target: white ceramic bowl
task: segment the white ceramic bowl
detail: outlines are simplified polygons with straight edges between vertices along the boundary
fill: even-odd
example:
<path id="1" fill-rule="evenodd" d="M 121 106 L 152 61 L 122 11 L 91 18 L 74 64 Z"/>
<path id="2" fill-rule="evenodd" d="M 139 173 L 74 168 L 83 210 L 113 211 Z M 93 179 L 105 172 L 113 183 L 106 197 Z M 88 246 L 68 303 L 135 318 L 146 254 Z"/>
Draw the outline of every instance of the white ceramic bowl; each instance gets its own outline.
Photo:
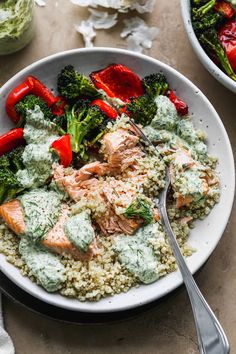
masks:
<path id="1" fill-rule="evenodd" d="M 211 60 L 202 47 L 199 42 L 196 36 L 192 26 L 191 17 L 190 4 L 190 0 L 181 0 L 181 8 L 182 16 L 184 24 L 188 37 L 193 49 L 201 62 L 204 66 L 209 72 L 211 74 L 222 84 L 230 90 L 236 93 L 236 82 L 228 76 Z"/>
<path id="2" fill-rule="evenodd" d="M 148 74 L 162 70 L 167 77 L 171 87 L 177 90 L 178 95 L 188 103 L 193 120 L 196 126 L 207 131 L 209 139 L 209 151 L 219 157 L 218 170 L 220 174 L 222 184 L 220 201 L 205 220 L 196 223 L 196 227 L 191 233 L 189 243 L 198 251 L 186 260 L 190 269 L 194 273 L 201 267 L 211 254 L 218 243 L 226 226 L 231 210 L 234 197 L 234 189 L 235 181 L 233 156 L 229 140 L 223 124 L 213 107 L 201 91 L 186 78 L 175 70 L 168 66 L 156 60 L 146 56 L 123 50 L 108 48 L 96 48 L 92 49 L 78 49 L 57 54 L 41 60 L 24 69 L 7 82 L 0 90 L 0 108 L 1 134 L 13 126 L 5 113 L 5 100 L 10 90 L 23 81 L 27 75 L 34 75 L 44 82 L 48 87 L 55 89 L 57 74 L 66 64 L 72 64 L 82 73 L 88 74 L 92 71 L 100 69 L 111 63 L 121 63 L 128 66 L 142 77 Z M 50 294 L 20 274 L 19 270 L 7 262 L 4 256 L 0 254 L 0 270 L 16 284 L 32 295 L 48 303 L 67 309 L 91 312 L 104 312 L 124 310 L 139 306 L 162 297 L 182 284 L 182 278 L 178 271 L 171 274 L 150 285 L 142 285 L 137 288 L 133 288 L 129 292 L 107 298 L 95 303 L 86 302 L 82 303 L 74 299 L 70 299 L 57 294 Z"/>

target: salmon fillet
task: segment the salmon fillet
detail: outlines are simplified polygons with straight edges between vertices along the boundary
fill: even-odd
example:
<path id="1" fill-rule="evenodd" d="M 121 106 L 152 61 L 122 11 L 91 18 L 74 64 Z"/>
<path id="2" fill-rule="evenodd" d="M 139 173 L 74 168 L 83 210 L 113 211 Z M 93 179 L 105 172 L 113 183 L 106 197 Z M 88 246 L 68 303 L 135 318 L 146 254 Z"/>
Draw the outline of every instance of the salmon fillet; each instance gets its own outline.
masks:
<path id="1" fill-rule="evenodd" d="M 42 241 L 42 243 L 44 246 L 58 254 L 67 253 L 71 254 L 75 259 L 83 261 L 91 259 L 96 252 L 96 244 L 91 245 L 86 253 L 84 253 L 77 249 L 69 240 L 66 235 L 64 231 L 64 224 L 68 218 L 69 212 L 69 208 L 67 205 L 63 205 L 61 214 L 57 222 L 44 238 Z"/>
<path id="2" fill-rule="evenodd" d="M 131 134 L 130 134 L 128 130 L 122 129 L 117 129 L 116 131 L 105 134 L 102 140 L 103 150 L 104 148 L 104 153 L 108 155 L 111 155 L 119 151 L 123 151 L 127 149 L 130 149 L 136 146 L 140 138 L 135 135 Z"/>
<path id="3" fill-rule="evenodd" d="M 7 225 L 12 231 L 18 235 L 19 235 L 25 232 L 26 226 L 24 221 L 24 217 L 23 210 L 21 204 L 19 200 L 15 199 L 5 203 L 0 206 L 0 215 Z"/>
<path id="4" fill-rule="evenodd" d="M 111 132 L 104 135 L 102 142 L 102 147 L 101 151 L 103 152 L 106 159 L 111 170 L 115 170 L 119 169 L 123 171 L 128 167 L 134 164 L 138 159 L 144 155 L 140 148 L 136 146 L 140 138 L 128 132 L 130 131 L 123 129 L 118 129 L 114 132 Z"/>
<path id="5" fill-rule="evenodd" d="M 82 181 L 87 180 L 95 174 L 95 175 L 102 176 L 108 173 L 109 173 L 109 167 L 107 163 L 101 163 L 100 161 L 97 161 L 87 164 L 80 169 L 77 173 L 76 180 L 78 181 Z"/>
<path id="6" fill-rule="evenodd" d="M 94 243 L 90 245 L 89 250 L 85 253 L 79 251 L 69 240 L 64 232 L 64 228 L 63 227 L 65 222 L 68 217 L 69 211 L 69 207 L 66 205 L 62 205 L 62 212 L 57 222 L 44 238 L 41 243 L 50 250 L 58 254 L 67 253 L 71 254 L 75 259 L 83 261 L 91 259 L 97 252 L 96 244 Z M 12 231 L 18 235 L 24 234 L 26 227 L 24 220 L 24 216 L 23 209 L 19 200 L 13 200 L 0 205 L 0 215 L 7 225 Z"/>
<path id="7" fill-rule="evenodd" d="M 54 164 L 53 167 L 53 177 L 59 188 L 65 191 L 69 196 L 73 200 L 77 202 L 83 197 L 87 196 L 90 189 L 96 187 L 99 181 L 95 178 L 90 178 L 92 174 L 88 177 L 89 173 L 82 171 L 82 174 L 79 174 L 80 171 L 78 171 L 71 169 L 68 171 L 64 169 L 62 165 L 58 165 Z M 87 177 L 90 179 L 86 179 Z M 82 180 L 81 178 L 82 175 Z M 85 177 L 86 174 L 86 178 Z"/>
<path id="8" fill-rule="evenodd" d="M 188 196 L 184 197 L 184 196 L 180 194 L 176 200 L 176 208 L 178 208 L 178 209 L 184 206 L 189 206 L 192 201 L 193 201 L 193 197 L 192 196 Z"/>

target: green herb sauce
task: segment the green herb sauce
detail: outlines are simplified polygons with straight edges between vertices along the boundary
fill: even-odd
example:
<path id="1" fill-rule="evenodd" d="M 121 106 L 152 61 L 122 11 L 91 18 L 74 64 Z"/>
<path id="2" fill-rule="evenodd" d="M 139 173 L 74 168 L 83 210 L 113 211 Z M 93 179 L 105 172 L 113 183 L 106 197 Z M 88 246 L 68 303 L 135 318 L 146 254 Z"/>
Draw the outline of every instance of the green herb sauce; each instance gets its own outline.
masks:
<path id="1" fill-rule="evenodd" d="M 153 250 L 149 243 L 152 238 L 160 237 L 159 228 L 158 223 L 154 224 L 151 224 L 141 228 L 137 231 L 135 235 L 131 236 L 118 236 L 114 238 L 114 250 L 118 255 L 118 259 L 123 266 L 131 273 L 135 275 L 140 281 L 147 284 L 156 281 L 159 277 L 159 271 L 160 263 L 158 257 L 155 255 Z"/>
<path id="2" fill-rule="evenodd" d="M 23 237 L 20 242 L 19 247 L 19 251 L 23 259 L 26 263 L 29 268 L 38 281 L 48 292 L 52 292 L 57 291 L 65 280 L 65 269 L 63 265 L 60 261 L 59 257 L 49 252 L 39 245 L 36 245 L 27 238 Z"/>
<path id="3" fill-rule="evenodd" d="M 94 239 L 95 237 L 94 229 L 93 229 L 90 216 L 90 212 L 88 210 L 84 210 L 86 211 L 83 211 L 79 214 L 70 217 L 67 221 L 64 226 L 64 230 L 66 234 L 69 239 L 80 251 L 85 252 L 87 251 L 90 244 Z"/>
<path id="4" fill-rule="evenodd" d="M 12 53 L 24 47 L 32 39 L 34 32 L 33 14 L 34 2 L 33 0 L 7 0 L 5 1 L 0 1 L 0 54 L 7 54 Z"/>
<path id="5" fill-rule="evenodd" d="M 57 158 L 50 150 L 51 143 L 58 138 L 58 136 L 55 130 L 54 124 L 50 122 L 45 120 L 42 112 L 39 107 L 40 106 L 35 106 L 34 110 L 29 111 L 26 117 L 26 124 L 24 128 L 24 137 L 27 143 L 23 155 L 23 161 L 26 168 L 17 172 L 17 178 L 21 185 L 26 188 L 37 187 L 44 185 L 47 180 L 51 175 L 52 171 L 52 164 Z"/>
<path id="6" fill-rule="evenodd" d="M 42 189 L 34 189 L 20 197 L 20 199 L 24 212 L 24 217 L 26 225 L 26 230 L 25 234 L 32 242 L 36 242 L 41 240 L 48 231 L 54 226 L 58 219 L 61 209 L 61 196 L 57 193 L 53 191 L 49 191 Z"/>

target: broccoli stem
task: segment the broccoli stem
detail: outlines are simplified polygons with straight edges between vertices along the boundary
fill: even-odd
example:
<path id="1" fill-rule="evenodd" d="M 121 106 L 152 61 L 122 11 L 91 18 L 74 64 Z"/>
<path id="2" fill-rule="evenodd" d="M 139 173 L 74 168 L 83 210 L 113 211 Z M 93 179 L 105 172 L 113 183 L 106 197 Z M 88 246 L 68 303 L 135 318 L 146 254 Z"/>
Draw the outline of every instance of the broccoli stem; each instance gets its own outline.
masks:
<path id="1" fill-rule="evenodd" d="M 207 32 L 203 34 L 199 37 L 199 39 L 203 46 L 208 50 L 209 54 L 213 53 L 216 55 L 220 62 L 222 67 L 228 75 L 229 77 L 235 81 L 236 81 L 236 75 L 230 64 L 227 56 L 225 50 L 219 41 L 216 33 L 214 30 L 214 34 L 211 30 L 211 32 Z"/>
<path id="2" fill-rule="evenodd" d="M 202 17 L 212 9 L 216 2 L 216 0 L 211 0 L 209 1 L 205 4 L 199 8 L 198 9 L 194 8 L 193 8 L 192 12 L 193 10 L 194 17 L 199 18 L 201 18 Z"/>

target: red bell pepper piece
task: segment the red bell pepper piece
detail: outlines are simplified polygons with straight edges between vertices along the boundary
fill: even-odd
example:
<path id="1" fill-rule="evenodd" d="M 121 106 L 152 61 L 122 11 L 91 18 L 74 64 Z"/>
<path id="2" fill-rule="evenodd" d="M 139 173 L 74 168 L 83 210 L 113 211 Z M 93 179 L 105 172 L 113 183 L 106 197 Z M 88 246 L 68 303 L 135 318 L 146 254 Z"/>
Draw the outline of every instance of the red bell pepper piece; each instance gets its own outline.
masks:
<path id="1" fill-rule="evenodd" d="M 30 75 L 28 79 L 31 79 L 33 82 L 33 87 L 31 91 L 31 93 L 37 96 L 42 98 L 48 105 L 50 107 L 57 103 L 58 102 L 58 98 L 52 94 L 52 92 L 40 81 L 36 78 Z"/>
<path id="2" fill-rule="evenodd" d="M 9 94 L 6 101 L 6 111 L 8 115 L 14 123 L 18 123 L 18 122 L 20 118 L 16 112 L 14 107 L 16 103 L 23 99 L 24 96 L 28 95 L 31 91 L 33 87 L 33 81 L 29 78 L 26 79 L 26 80 L 12 90 Z"/>
<path id="3" fill-rule="evenodd" d="M 174 104 L 179 115 L 183 116 L 188 114 L 188 106 L 185 102 L 180 99 L 175 95 L 174 91 L 169 89 L 167 92 L 167 95 L 171 102 Z"/>
<path id="4" fill-rule="evenodd" d="M 214 6 L 215 11 L 219 12 L 221 15 L 227 19 L 231 19 L 235 14 L 235 10 L 231 4 L 229 2 L 222 0 L 223 1 L 218 1 Z"/>
<path id="5" fill-rule="evenodd" d="M 12 90 L 8 96 L 6 102 L 6 111 L 8 115 L 14 123 L 18 123 L 20 119 L 19 115 L 16 113 L 15 108 L 14 109 L 16 103 L 23 99 L 23 97 L 24 97 L 29 94 L 33 94 L 37 96 L 42 98 L 48 105 L 50 107 L 58 103 L 59 98 L 54 96 L 50 90 L 41 82 L 36 78 L 32 76 L 29 76 L 26 80 Z"/>
<path id="6" fill-rule="evenodd" d="M 23 128 L 15 128 L 4 134 L 0 136 L 0 156 L 8 152 L 21 145 L 24 145 L 25 143 L 24 137 L 23 134 Z"/>
<path id="7" fill-rule="evenodd" d="M 229 20 L 218 32 L 218 36 L 219 40 L 225 49 L 226 53 L 227 56 L 233 70 L 236 71 L 236 20 Z"/>
<path id="8" fill-rule="evenodd" d="M 116 119 L 118 115 L 117 111 L 108 104 L 105 102 L 99 99 L 97 99 L 93 101 L 92 100 L 91 105 L 95 105 L 99 107 L 110 119 Z"/>
<path id="9" fill-rule="evenodd" d="M 64 167 L 68 167 L 71 164 L 72 160 L 72 152 L 70 140 L 70 135 L 68 134 L 66 134 L 53 142 L 51 145 L 52 149 L 54 149 L 60 158 L 60 162 Z"/>
<path id="10" fill-rule="evenodd" d="M 138 97 L 142 95 L 144 91 L 141 80 L 135 73 L 125 66 L 120 64 L 113 64 L 99 71 L 94 72 L 90 74 L 91 79 L 97 89 L 103 89 L 108 96 L 118 98 L 127 103 L 132 97 Z"/>

